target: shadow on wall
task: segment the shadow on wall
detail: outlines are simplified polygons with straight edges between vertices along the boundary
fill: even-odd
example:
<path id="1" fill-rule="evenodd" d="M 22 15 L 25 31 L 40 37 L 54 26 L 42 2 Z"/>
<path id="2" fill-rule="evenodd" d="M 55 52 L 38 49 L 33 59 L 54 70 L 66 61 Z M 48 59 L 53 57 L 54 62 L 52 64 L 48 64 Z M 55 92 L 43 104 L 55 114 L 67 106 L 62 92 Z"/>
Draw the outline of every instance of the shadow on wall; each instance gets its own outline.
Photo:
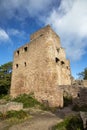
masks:
<path id="1" fill-rule="evenodd" d="M 73 110 L 80 111 L 87 111 L 87 88 L 80 88 L 79 92 L 77 93 L 77 97 L 75 98 L 73 98 Z"/>

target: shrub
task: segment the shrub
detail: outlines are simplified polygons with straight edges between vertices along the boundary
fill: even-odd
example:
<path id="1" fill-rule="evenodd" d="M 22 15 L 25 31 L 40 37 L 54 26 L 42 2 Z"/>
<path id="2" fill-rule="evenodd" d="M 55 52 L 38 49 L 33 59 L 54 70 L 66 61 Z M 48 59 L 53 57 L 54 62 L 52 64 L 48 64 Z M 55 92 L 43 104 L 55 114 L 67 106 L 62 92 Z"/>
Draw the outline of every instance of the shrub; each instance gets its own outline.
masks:
<path id="1" fill-rule="evenodd" d="M 34 95 L 30 94 L 29 95 L 25 94 L 21 95 L 13 99 L 13 101 L 18 102 L 24 103 L 23 104 L 24 109 L 25 108 L 29 108 L 33 107 L 42 109 L 43 110 L 49 111 L 49 110 L 53 112 L 55 109 L 56 108 L 49 108 L 51 107 L 44 105 L 46 104 L 41 103 L 34 98 Z"/>
<path id="2" fill-rule="evenodd" d="M 0 119 L 7 119 L 12 118 L 23 119 L 29 116 L 28 115 L 25 111 L 22 110 L 18 111 L 11 110 L 13 111 L 9 111 L 4 114 L 2 113 L 0 113 Z"/>
<path id="3" fill-rule="evenodd" d="M 25 111 L 22 110 L 18 111 L 11 110 L 13 111 L 9 111 L 6 113 L 6 117 L 9 118 L 13 117 L 14 118 L 23 119 L 29 116 L 28 115 Z"/>
<path id="4" fill-rule="evenodd" d="M 53 130 L 83 130 L 83 124 L 81 119 L 78 115 L 78 118 L 77 116 L 73 116 L 71 117 L 65 118 L 63 122 L 60 123 L 53 127 Z"/>
<path id="5" fill-rule="evenodd" d="M 6 95 L 2 94 L 1 96 L 0 94 L 0 100 L 3 99 L 7 101 L 10 101 L 11 99 L 10 95 Z"/>
<path id="6" fill-rule="evenodd" d="M 12 100 L 14 101 L 23 103 L 23 107 L 26 108 L 38 106 L 42 106 L 42 104 L 36 100 L 36 99 L 31 96 L 33 95 L 22 94 L 24 95 L 21 95 L 17 97 L 14 99 Z"/>

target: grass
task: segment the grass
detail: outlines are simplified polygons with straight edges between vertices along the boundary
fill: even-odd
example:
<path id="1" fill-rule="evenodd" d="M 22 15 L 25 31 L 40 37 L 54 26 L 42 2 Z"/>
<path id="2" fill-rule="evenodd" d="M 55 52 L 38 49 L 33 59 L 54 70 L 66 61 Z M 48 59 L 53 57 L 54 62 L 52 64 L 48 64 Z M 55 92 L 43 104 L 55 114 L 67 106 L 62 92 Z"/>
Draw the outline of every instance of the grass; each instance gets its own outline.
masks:
<path id="1" fill-rule="evenodd" d="M 25 108 L 38 107 L 36 106 L 41 107 L 43 107 L 43 105 L 39 102 L 31 95 L 30 95 L 25 94 L 21 95 L 13 99 L 13 101 L 18 102 L 24 103 L 23 104 L 24 109 Z"/>
<path id="2" fill-rule="evenodd" d="M 78 116 L 70 116 L 66 118 L 65 118 L 63 122 L 59 123 L 55 126 L 54 126 L 52 130 L 83 130 L 83 124 L 81 118 Z"/>
<path id="3" fill-rule="evenodd" d="M 33 108 L 31 107 L 35 108 L 38 108 L 42 110 L 47 110 L 48 111 L 49 110 L 53 112 L 54 110 L 55 112 L 55 108 L 49 108 L 51 107 L 44 105 L 46 104 L 41 103 L 34 98 L 34 94 L 24 94 L 20 95 L 17 97 L 13 99 L 10 99 L 12 98 L 8 95 L 2 95 L 0 99 L 3 100 L 3 98 L 5 103 L 4 104 L 10 101 L 16 102 L 23 103 L 23 108 Z"/>
<path id="4" fill-rule="evenodd" d="M 51 111 L 53 112 L 55 109 L 56 108 L 49 108 L 51 107 L 44 105 L 46 104 L 41 103 L 34 98 L 34 95 L 30 94 L 26 95 L 28 94 L 23 94 L 13 99 L 13 101 L 23 103 L 23 108 L 38 108 L 42 110 Z"/>
<path id="5" fill-rule="evenodd" d="M 6 118 L 11 118 L 11 117 L 20 119 L 24 119 L 24 118 L 28 117 L 28 115 L 25 111 L 21 110 L 19 111 L 8 111 L 6 115 L 8 117 Z"/>
<path id="6" fill-rule="evenodd" d="M 3 114 L 4 113 L 0 113 L 0 119 L 2 120 L 12 118 L 20 119 L 24 119 L 28 117 L 29 115 L 24 111 L 23 110 L 17 111 L 11 110 L 13 111 L 9 111 Z"/>
<path id="7" fill-rule="evenodd" d="M 0 100 L 4 100 L 3 99 L 6 101 L 11 101 L 11 99 L 10 95 L 2 95 L 4 94 L 0 95 Z"/>
<path id="8" fill-rule="evenodd" d="M 29 115 L 30 114 L 22 110 L 18 111 L 11 110 L 13 111 L 9 111 L 4 114 L 2 113 L 0 113 L 0 121 L 1 119 L 4 123 L 3 126 L 5 124 L 4 130 L 9 130 L 10 127 L 17 124 L 21 123 L 27 120 L 28 119 L 29 119 L 33 116 Z"/>
<path id="9" fill-rule="evenodd" d="M 58 108 L 54 107 L 50 108 L 52 107 L 48 107 L 50 106 L 43 103 L 38 102 L 40 101 L 36 101 L 38 100 L 34 98 L 34 94 L 23 94 L 21 95 L 20 95 L 17 97 L 13 99 L 10 99 L 12 98 L 8 95 L 6 96 L 2 96 L 2 100 L 3 98 L 6 102 L 11 101 L 16 102 L 23 103 L 23 108 L 38 108 L 42 110 L 50 111 L 54 113 Z"/>

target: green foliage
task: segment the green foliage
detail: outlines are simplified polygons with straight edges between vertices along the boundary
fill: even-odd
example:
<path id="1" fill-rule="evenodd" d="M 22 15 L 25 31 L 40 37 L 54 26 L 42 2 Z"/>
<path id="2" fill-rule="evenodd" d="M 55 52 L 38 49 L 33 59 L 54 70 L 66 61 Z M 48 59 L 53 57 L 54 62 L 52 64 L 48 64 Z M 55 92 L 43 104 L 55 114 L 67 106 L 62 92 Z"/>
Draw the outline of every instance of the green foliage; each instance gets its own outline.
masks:
<path id="1" fill-rule="evenodd" d="M 30 94 L 29 95 L 25 94 L 23 94 L 13 99 L 13 101 L 18 102 L 19 102 L 23 103 L 23 107 L 26 108 L 32 108 L 30 107 L 38 108 L 44 110 L 49 111 L 49 110 L 53 112 L 57 109 L 55 108 L 50 108 L 50 107 L 43 104 L 37 101 L 34 97 L 34 95 Z"/>
<path id="2" fill-rule="evenodd" d="M 4 114 L 0 113 L 0 119 L 3 119 L 1 120 L 11 118 L 23 119 L 29 116 L 28 115 L 25 111 L 22 110 L 18 111 L 11 110 L 13 111 L 9 111 Z"/>
<path id="3" fill-rule="evenodd" d="M 64 106 L 68 106 L 68 105 L 72 104 L 72 97 L 70 96 L 66 96 L 62 97 L 64 98 Z"/>
<path id="4" fill-rule="evenodd" d="M 38 106 L 42 106 L 43 105 L 34 98 L 33 97 L 32 95 L 22 94 L 24 95 L 21 95 L 17 97 L 14 99 L 12 100 L 14 101 L 23 103 L 24 108 L 34 107 L 38 105 Z"/>
<path id="5" fill-rule="evenodd" d="M 53 126 L 53 130 L 83 130 L 83 124 L 81 118 L 78 116 L 72 116 L 70 117 L 69 117 L 65 119 L 64 120 L 63 122 L 59 123 L 54 127 Z"/>
<path id="6" fill-rule="evenodd" d="M 12 62 L 9 62 L 5 64 L 0 66 L 0 95 L 4 94 L 8 94 L 9 92 L 10 87 L 11 83 L 11 78 L 12 66 Z"/>
<path id="7" fill-rule="evenodd" d="M 84 71 L 78 74 L 79 78 L 82 79 L 86 80 L 87 78 L 87 68 L 85 68 Z"/>
<path id="8" fill-rule="evenodd" d="M 6 95 L 2 94 L 1 96 L 0 94 L 0 100 L 3 99 L 6 101 L 11 101 L 11 99 L 10 95 Z"/>
<path id="9" fill-rule="evenodd" d="M 79 105 L 74 105 L 72 109 L 72 110 L 77 111 L 83 111 L 87 112 L 87 105 L 77 106 Z"/>
<path id="10" fill-rule="evenodd" d="M 7 118 L 11 118 L 11 117 L 15 118 L 22 119 L 26 118 L 28 115 L 27 113 L 22 110 L 18 111 L 8 111 L 6 115 Z"/>

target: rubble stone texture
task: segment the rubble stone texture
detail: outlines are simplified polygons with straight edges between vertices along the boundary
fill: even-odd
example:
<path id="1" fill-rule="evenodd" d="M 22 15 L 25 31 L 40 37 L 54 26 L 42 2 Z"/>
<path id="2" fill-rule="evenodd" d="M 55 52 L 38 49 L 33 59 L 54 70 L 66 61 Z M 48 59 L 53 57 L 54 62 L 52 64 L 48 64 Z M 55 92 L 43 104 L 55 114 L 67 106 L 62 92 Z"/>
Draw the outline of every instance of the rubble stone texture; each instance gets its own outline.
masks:
<path id="1" fill-rule="evenodd" d="M 0 105 L 0 112 L 5 113 L 8 111 L 9 111 L 13 110 L 18 111 L 23 109 L 23 104 L 22 103 L 12 102 L 8 102 L 10 103 Z"/>
<path id="2" fill-rule="evenodd" d="M 12 97 L 15 97 L 19 95 L 24 93 L 28 94 L 30 93 L 34 93 L 36 99 L 41 102 L 48 102 L 49 106 L 57 106 L 62 107 L 63 105 L 63 93 L 59 86 L 60 85 L 71 85 L 71 77 L 70 64 L 69 60 L 66 59 L 66 56 L 64 48 L 61 47 L 60 39 L 59 37 L 52 29 L 48 24 L 47 26 L 43 28 L 31 35 L 30 39 L 30 43 L 28 43 L 16 50 L 14 53 L 13 69 L 12 76 L 11 88 L 10 93 Z"/>

